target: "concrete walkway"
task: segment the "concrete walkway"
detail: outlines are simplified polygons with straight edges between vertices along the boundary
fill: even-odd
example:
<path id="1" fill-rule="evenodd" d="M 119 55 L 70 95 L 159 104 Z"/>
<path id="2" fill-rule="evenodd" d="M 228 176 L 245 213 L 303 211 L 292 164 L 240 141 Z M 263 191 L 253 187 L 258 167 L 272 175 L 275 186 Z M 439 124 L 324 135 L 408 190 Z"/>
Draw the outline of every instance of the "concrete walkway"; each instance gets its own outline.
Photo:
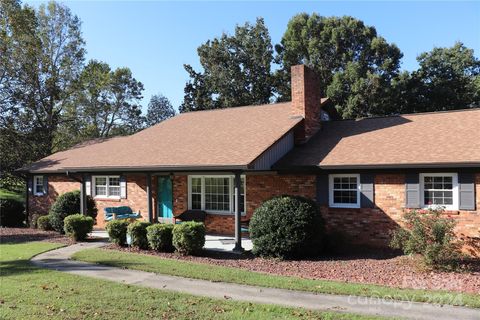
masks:
<path id="1" fill-rule="evenodd" d="M 301 307 L 306 309 L 344 312 L 391 317 L 413 319 L 431 319 L 438 320 L 449 319 L 476 320 L 480 319 L 480 310 L 461 307 L 432 305 L 432 304 L 409 302 L 403 302 L 373 298 L 309 293 L 305 292 L 243 285 L 192 279 L 156 274 L 140 271 L 117 268 L 70 260 L 68 259 L 75 253 L 86 248 L 98 248 L 106 243 L 93 242 L 91 243 L 81 243 L 47 252 L 36 256 L 32 260 L 33 264 L 40 267 L 52 269 L 73 274 L 163 290 L 167 290 L 220 299 L 229 299 L 257 303 L 272 304 L 293 307 Z"/>

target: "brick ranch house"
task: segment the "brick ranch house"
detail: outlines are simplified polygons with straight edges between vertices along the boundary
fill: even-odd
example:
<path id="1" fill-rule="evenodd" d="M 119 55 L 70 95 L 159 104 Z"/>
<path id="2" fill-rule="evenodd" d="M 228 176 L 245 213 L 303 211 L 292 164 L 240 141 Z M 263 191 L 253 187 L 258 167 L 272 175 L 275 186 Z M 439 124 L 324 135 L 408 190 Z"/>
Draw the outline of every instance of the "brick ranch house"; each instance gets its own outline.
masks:
<path id="1" fill-rule="evenodd" d="M 480 230 L 480 109 L 347 120 L 340 120 L 329 100 L 321 98 L 315 74 L 303 64 L 292 67 L 292 102 L 184 113 L 130 136 L 85 143 L 47 157 L 23 169 L 28 175 L 28 214 L 46 214 L 59 194 L 78 189 L 95 199 L 98 209 L 97 226 L 104 227 L 103 208 L 115 206 L 129 206 L 150 221 L 166 221 L 191 208 L 207 211 L 205 224 L 208 232 L 219 234 L 236 234 L 239 246 L 240 220 L 247 220 L 262 202 L 274 196 L 285 194 L 303 196 L 317 201 L 328 228 L 342 231 L 359 243 L 373 245 L 386 245 L 390 230 L 400 225 L 403 212 L 409 208 L 424 208 L 435 205 L 444 205 L 447 214 L 458 221 L 457 232 L 465 237 L 479 237 Z"/>

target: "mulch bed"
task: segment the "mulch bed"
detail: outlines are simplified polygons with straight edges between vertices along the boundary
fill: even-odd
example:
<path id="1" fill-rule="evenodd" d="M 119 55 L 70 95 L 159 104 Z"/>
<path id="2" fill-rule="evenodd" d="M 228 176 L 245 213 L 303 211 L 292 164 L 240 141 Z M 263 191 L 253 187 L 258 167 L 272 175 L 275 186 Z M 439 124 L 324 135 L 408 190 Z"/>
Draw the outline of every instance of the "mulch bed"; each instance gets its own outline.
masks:
<path id="1" fill-rule="evenodd" d="M 0 243 L 18 243 L 34 241 L 46 241 L 67 244 L 72 244 L 75 242 L 65 236 L 53 231 L 43 231 L 38 229 L 26 228 L 6 228 L 0 227 Z"/>
<path id="2" fill-rule="evenodd" d="M 382 285 L 392 287 L 437 290 L 445 290 L 480 294 L 480 259 L 469 261 L 469 271 L 455 272 L 447 272 L 423 270 L 419 267 L 421 263 L 418 257 L 398 256 L 390 251 L 358 251 L 354 254 L 347 254 L 315 260 L 283 261 L 279 260 L 258 258 L 248 253 L 243 255 L 206 251 L 200 256 L 183 256 L 173 253 L 165 253 L 121 247 L 114 245 L 108 245 L 106 249 L 146 254 L 164 258 L 230 267 L 234 267 L 256 272 L 312 279 L 320 279 Z"/>

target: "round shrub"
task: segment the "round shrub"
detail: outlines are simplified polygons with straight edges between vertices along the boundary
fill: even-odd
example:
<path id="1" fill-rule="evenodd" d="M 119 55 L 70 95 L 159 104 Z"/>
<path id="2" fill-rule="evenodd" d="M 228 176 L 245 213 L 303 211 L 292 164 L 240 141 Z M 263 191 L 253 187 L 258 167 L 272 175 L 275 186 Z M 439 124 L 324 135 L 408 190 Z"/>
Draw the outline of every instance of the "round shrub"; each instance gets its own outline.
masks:
<path id="1" fill-rule="evenodd" d="M 129 224 L 129 222 L 125 220 L 112 220 L 106 224 L 106 230 L 108 233 L 111 242 L 122 246 L 126 244 L 126 240 L 127 228 Z"/>
<path id="2" fill-rule="evenodd" d="M 206 231 L 203 223 L 191 221 L 192 222 L 184 222 L 180 224 L 174 226 L 173 231 L 173 246 L 175 247 L 176 251 L 184 255 L 197 254 L 201 251 L 205 243 L 205 235 Z"/>
<path id="3" fill-rule="evenodd" d="M 16 200 L 12 199 L 0 199 L 0 223 L 2 227 L 20 227 L 24 226 L 25 216 L 25 209 L 24 204 Z"/>
<path id="4" fill-rule="evenodd" d="M 68 192 L 61 195 L 57 198 L 55 202 L 52 206 L 49 213 L 50 217 L 50 222 L 54 230 L 63 234 L 64 230 L 64 220 L 67 216 L 78 213 L 80 210 L 80 191 L 76 191 Z M 91 216 L 94 221 L 97 215 L 97 210 L 95 202 L 90 196 L 87 196 L 87 216 Z"/>
<path id="5" fill-rule="evenodd" d="M 155 224 L 147 227 L 147 238 L 150 248 L 159 251 L 166 252 L 170 252 L 174 250 L 172 241 L 174 224 Z"/>
<path id="6" fill-rule="evenodd" d="M 45 216 L 39 216 L 36 221 L 37 228 L 41 230 L 48 231 L 52 230 L 52 227 L 50 223 L 50 217 L 47 215 L 43 215 Z"/>
<path id="7" fill-rule="evenodd" d="M 249 225 L 250 233 L 253 245 L 253 253 L 262 257 L 291 258 L 310 256 L 320 253 L 323 249 L 324 227 L 324 223 L 316 205 L 313 201 L 305 198 L 293 196 L 279 196 L 266 201 L 258 208 L 254 212 Z"/>
<path id="8" fill-rule="evenodd" d="M 66 217 L 64 221 L 64 231 L 66 235 L 77 241 L 85 240 L 87 236 L 93 229 L 94 221 L 92 217 L 81 215 L 83 214 L 74 214 Z"/>
<path id="9" fill-rule="evenodd" d="M 138 248 L 143 249 L 148 249 L 147 231 L 147 227 L 151 225 L 151 223 L 143 221 L 137 221 L 128 225 L 127 230 L 127 232 L 131 239 L 131 245 Z"/>

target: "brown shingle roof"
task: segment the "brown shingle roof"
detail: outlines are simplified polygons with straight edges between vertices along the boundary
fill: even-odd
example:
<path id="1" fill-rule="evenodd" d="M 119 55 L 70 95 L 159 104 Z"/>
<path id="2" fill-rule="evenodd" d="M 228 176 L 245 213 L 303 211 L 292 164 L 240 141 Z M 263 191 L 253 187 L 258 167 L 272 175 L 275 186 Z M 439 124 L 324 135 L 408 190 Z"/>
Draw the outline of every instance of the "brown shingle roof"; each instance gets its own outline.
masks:
<path id="1" fill-rule="evenodd" d="M 178 115 L 157 125 L 130 136 L 114 138 L 102 142 L 86 143 L 65 151 L 56 153 L 33 164 L 25 170 L 32 172 L 55 172 L 68 170 L 72 171 L 84 169 L 108 170 L 119 169 L 165 169 L 201 167 L 206 168 L 212 168 L 216 167 L 229 168 L 240 167 L 245 168 L 263 152 L 301 121 L 299 118 L 292 118 L 290 114 L 290 103 L 280 103 L 268 105 L 243 107 L 206 111 L 191 112 Z"/>
<path id="2" fill-rule="evenodd" d="M 475 166 L 480 166 L 480 109 L 469 110 L 416 114 L 354 120 L 335 121 L 323 123 L 323 129 L 319 132 L 304 146 L 297 147 L 276 164 L 276 168 L 287 168 L 307 166 L 318 166 L 322 168 L 400 167 L 456 165 Z"/>

